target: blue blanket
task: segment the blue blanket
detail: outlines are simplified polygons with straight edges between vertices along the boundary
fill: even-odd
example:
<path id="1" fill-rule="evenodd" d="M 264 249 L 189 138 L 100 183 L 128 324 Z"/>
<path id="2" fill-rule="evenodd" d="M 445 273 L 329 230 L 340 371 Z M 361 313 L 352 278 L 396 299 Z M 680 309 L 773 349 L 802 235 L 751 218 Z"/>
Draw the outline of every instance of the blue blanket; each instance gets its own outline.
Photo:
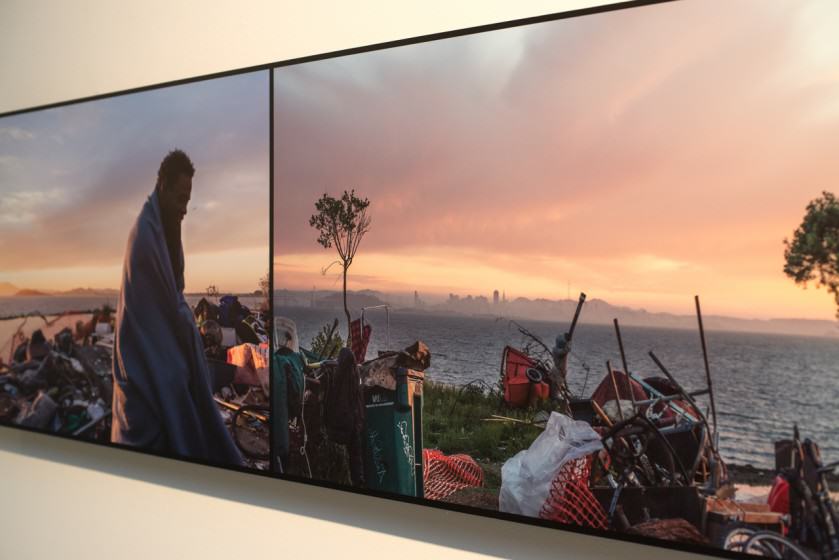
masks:
<path id="1" fill-rule="evenodd" d="M 157 194 L 153 193 L 147 200 L 129 236 L 124 260 L 122 282 L 116 317 L 113 375 L 114 379 L 112 441 L 168 454 L 200 459 L 216 463 L 241 465 L 242 458 L 223 422 L 212 396 L 210 374 L 193 314 L 183 295 L 182 265 L 174 271 L 169 257 Z M 180 246 L 178 260 L 183 265 L 183 250 Z"/>

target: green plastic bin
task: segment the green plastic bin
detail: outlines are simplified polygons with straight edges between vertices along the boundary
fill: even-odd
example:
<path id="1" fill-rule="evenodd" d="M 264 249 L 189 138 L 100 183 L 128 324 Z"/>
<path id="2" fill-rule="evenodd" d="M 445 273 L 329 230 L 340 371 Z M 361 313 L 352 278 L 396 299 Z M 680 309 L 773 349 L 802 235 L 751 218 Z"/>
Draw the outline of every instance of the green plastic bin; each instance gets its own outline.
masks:
<path id="1" fill-rule="evenodd" d="M 424 373 L 404 368 L 391 368 L 391 378 L 364 388 L 365 420 L 365 441 L 364 464 L 366 485 L 370 489 L 418 497 L 423 497 L 422 446 L 422 389 Z"/>

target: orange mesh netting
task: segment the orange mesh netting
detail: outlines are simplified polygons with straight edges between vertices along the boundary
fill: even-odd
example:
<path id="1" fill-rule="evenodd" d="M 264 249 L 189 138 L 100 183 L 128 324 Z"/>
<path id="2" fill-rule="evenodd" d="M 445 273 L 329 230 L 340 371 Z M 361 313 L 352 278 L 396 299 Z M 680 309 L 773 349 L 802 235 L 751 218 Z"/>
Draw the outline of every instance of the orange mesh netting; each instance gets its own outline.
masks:
<path id="1" fill-rule="evenodd" d="M 584 457 L 568 461 L 562 466 L 552 482 L 548 496 L 539 514 L 541 518 L 567 524 L 573 524 L 601 529 L 607 529 L 607 519 L 605 511 L 588 487 L 591 468 L 592 455 Z"/>
<path id="2" fill-rule="evenodd" d="M 470 456 L 463 454 L 447 456 L 437 449 L 423 449 L 423 466 L 424 498 L 432 500 L 441 500 L 466 487 L 478 487 L 483 486 L 483 472 L 481 468 Z"/>

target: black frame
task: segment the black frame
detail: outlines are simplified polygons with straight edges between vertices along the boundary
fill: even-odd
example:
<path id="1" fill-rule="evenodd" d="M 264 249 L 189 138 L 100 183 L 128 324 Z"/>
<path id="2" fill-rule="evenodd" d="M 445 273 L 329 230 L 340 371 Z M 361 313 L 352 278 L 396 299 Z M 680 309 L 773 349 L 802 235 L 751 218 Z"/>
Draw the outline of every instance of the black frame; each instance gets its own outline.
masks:
<path id="1" fill-rule="evenodd" d="M 280 61 L 132 88 L 110 93 L 89 96 L 0 113 L 1 118 L 130 94 L 261 71 L 269 72 L 269 244 L 269 304 L 272 314 L 274 309 L 274 113 L 274 70 L 281 67 L 416 44 L 541 23 L 687 0 L 630 0 L 614 3 L 436 33 L 311 55 Z M 726 551 L 712 546 L 670 541 L 606 530 L 598 530 L 576 525 L 566 524 L 520 515 L 366 489 L 360 489 L 327 481 L 259 470 L 174 454 L 167 454 L 123 444 L 80 439 L 67 434 L 60 434 L 9 423 L 0 423 L 0 428 L 9 428 L 53 436 L 69 440 L 230 470 L 270 478 L 275 478 L 309 485 L 429 507 L 593 536 L 597 537 L 725 558 L 752 558 L 748 554 Z M 269 336 L 269 348 L 273 356 L 273 337 Z"/>

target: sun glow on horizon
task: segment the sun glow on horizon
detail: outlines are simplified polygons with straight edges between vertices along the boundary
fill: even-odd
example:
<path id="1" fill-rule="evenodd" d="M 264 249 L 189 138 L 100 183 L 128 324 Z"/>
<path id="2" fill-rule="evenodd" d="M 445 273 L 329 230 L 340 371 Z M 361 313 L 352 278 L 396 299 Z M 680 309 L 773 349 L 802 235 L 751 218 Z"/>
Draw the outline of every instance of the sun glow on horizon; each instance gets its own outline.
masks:
<path id="1" fill-rule="evenodd" d="M 582 291 L 612 304 L 657 312 L 691 314 L 694 294 L 702 296 L 706 313 L 749 319 L 791 318 L 834 320 L 832 297 L 824 290 L 804 289 L 781 275 L 736 275 L 712 278 L 702 275 L 702 270 L 694 265 L 641 255 L 611 260 L 600 258 L 576 261 L 547 259 L 532 255 L 484 255 L 471 251 L 448 250 L 437 247 L 413 248 L 402 253 L 365 252 L 362 246 L 348 273 L 348 289 L 407 294 L 416 290 L 423 294 L 444 297 L 450 294 L 492 297 L 493 290 L 505 291 L 509 300 L 518 297 L 558 300 Z M 325 276 L 321 271 L 331 260 L 331 253 L 286 254 L 275 257 L 274 289 L 302 290 L 341 290 L 340 268 L 333 266 Z M 643 286 L 635 282 L 624 285 L 611 279 L 643 274 L 647 280 Z"/>

